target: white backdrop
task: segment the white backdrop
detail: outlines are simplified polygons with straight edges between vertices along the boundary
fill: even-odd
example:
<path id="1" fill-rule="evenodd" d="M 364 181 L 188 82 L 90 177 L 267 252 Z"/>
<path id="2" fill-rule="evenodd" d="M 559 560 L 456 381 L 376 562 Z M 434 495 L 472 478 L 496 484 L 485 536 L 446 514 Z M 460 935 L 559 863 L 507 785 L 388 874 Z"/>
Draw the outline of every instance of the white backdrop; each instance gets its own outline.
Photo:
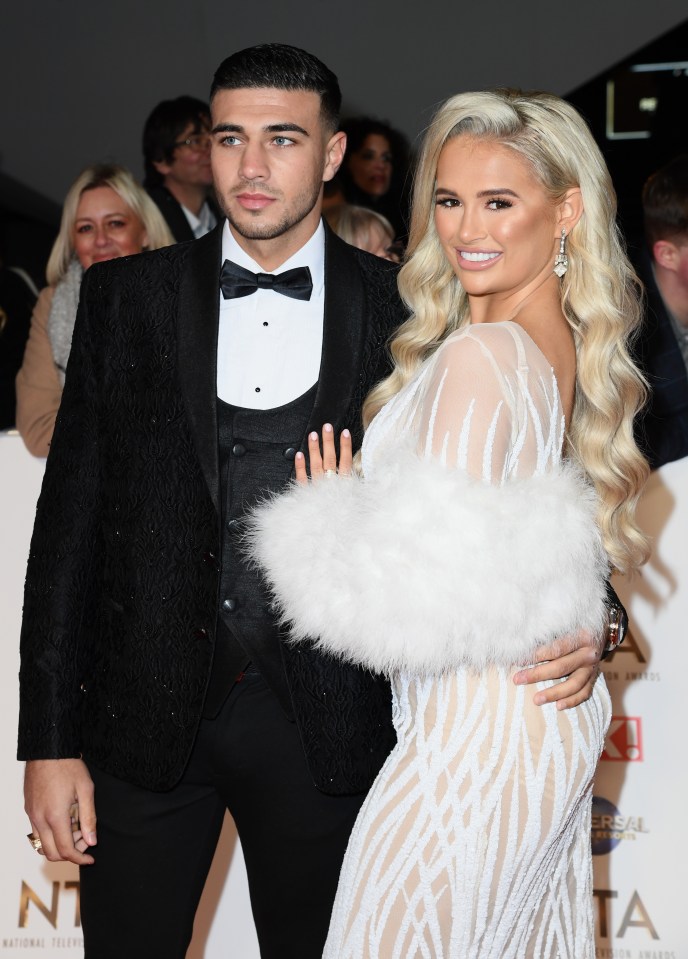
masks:
<path id="1" fill-rule="evenodd" d="M 652 559 L 636 581 L 615 583 L 631 617 L 631 636 L 604 667 L 614 704 L 614 718 L 595 784 L 593 838 L 598 959 L 688 959 L 688 928 L 679 901 L 688 883 L 688 836 L 683 825 L 688 793 L 688 778 L 681 703 L 685 696 L 688 661 L 685 626 L 688 610 L 688 556 L 685 545 L 688 522 L 688 459 L 664 467 L 652 476 L 640 509 L 644 528 L 655 538 Z M 0 727 L 0 835 L 3 863 L 0 873 L 0 957 L 81 959 L 82 947 L 78 907 L 78 875 L 75 867 L 47 863 L 32 851 L 25 835 L 29 828 L 21 804 L 21 765 L 15 761 L 17 697 L 18 643 L 24 575 L 35 506 L 44 464 L 28 456 L 18 436 L 0 433 L 0 609 L 4 635 L 0 650 L 0 697 L 4 720 Z M 240 847 L 228 817 L 201 907 L 188 959 L 258 959 Z"/>

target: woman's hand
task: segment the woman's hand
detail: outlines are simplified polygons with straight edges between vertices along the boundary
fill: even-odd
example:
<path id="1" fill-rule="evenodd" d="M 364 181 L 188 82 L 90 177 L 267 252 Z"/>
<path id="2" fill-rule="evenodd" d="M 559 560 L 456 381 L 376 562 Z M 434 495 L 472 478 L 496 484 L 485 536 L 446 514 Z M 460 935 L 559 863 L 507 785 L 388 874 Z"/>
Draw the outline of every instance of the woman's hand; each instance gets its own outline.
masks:
<path id="1" fill-rule="evenodd" d="M 322 434 L 322 454 L 320 446 L 320 439 L 317 432 L 310 432 L 308 439 L 308 452 L 311 478 L 316 481 L 323 477 L 329 477 L 338 473 L 342 475 L 350 475 L 352 468 L 352 443 L 350 431 L 346 429 L 340 435 L 340 455 L 338 464 L 335 446 L 333 428 L 331 424 L 324 424 Z M 308 475 L 306 469 L 306 459 L 304 453 L 298 452 L 295 458 L 295 469 L 297 481 L 302 484 L 308 483 Z"/>

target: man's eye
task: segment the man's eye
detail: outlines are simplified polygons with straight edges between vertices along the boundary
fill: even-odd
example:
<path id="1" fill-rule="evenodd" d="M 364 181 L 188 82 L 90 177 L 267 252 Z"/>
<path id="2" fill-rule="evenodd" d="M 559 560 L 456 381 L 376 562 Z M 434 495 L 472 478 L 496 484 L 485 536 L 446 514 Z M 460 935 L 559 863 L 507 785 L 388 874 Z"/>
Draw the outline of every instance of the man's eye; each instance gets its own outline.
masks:
<path id="1" fill-rule="evenodd" d="M 285 146 L 293 144 L 294 140 L 286 136 L 276 136 L 273 142 L 278 146 Z"/>
<path id="2" fill-rule="evenodd" d="M 221 144 L 229 146 L 235 146 L 239 141 L 237 137 L 233 135 L 225 135 L 220 141 Z"/>

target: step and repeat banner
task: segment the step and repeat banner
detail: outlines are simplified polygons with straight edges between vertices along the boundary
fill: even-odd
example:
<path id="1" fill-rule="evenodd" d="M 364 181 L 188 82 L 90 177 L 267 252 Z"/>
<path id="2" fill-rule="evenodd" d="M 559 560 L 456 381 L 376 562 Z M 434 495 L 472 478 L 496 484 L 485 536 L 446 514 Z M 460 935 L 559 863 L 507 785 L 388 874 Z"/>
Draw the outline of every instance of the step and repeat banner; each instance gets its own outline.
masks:
<path id="1" fill-rule="evenodd" d="M 602 668 L 612 696 L 614 715 L 595 783 L 592 828 L 597 957 L 613 959 L 688 959 L 688 923 L 682 913 L 683 892 L 688 886 L 688 832 L 683 824 L 688 802 L 688 766 L 682 702 L 688 702 L 688 653 L 686 621 L 688 612 L 688 459 L 665 466 L 652 476 L 641 505 L 641 520 L 654 542 L 651 561 L 634 580 L 614 582 L 631 618 L 631 635 Z M 32 850 L 25 836 L 29 829 L 21 798 L 22 764 L 16 762 L 18 644 L 25 565 L 44 463 L 28 455 L 18 435 L 0 432 L 0 610 L 3 634 L 0 646 L 0 697 L 3 719 L 0 729 L 0 816 L 0 959 L 82 959 L 78 871 L 70 864 L 49 864 Z M 243 858 L 231 820 L 228 816 L 198 916 L 188 959 L 258 959 L 259 953 L 252 923 Z M 132 902 L 132 909 L 145 909 L 145 903 Z"/>

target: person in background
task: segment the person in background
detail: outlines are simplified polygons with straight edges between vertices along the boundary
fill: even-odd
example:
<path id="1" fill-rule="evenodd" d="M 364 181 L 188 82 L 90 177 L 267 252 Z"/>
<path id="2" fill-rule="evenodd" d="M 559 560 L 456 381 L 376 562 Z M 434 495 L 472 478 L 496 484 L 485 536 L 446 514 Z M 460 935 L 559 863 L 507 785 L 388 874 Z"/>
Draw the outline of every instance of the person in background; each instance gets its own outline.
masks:
<path id="1" fill-rule="evenodd" d="M 145 169 L 144 186 L 161 211 L 176 241 L 180 242 L 199 238 L 209 232 L 221 217 L 212 192 L 212 172 L 210 162 L 210 117 L 208 105 L 199 99 L 186 95 L 158 103 L 145 121 L 143 135 L 143 149 Z"/>
<path id="2" fill-rule="evenodd" d="M 38 291 L 29 275 L 22 269 L 8 267 L 0 261 L 0 431 L 13 428 L 16 422 L 16 404 L 15 381 L 17 373 L 21 365 L 25 347 L 29 332 L 32 313 L 38 296 Z"/>
<path id="3" fill-rule="evenodd" d="M 395 245 L 394 230 L 390 222 L 381 214 L 367 208 L 345 203 L 335 207 L 325 215 L 325 219 L 336 234 L 346 242 L 353 246 L 394 262 L 400 262 L 401 249 Z"/>
<path id="4" fill-rule="evenodd" d="M 408 167 L 408 148 L 404 136 L 384 121 L 364 116 L 344 119 L 340 127 L 347 136 L 347 148 L 339 177 L 344 197 L 349 203 L 373 209 L 385 216 L 392 224 L 396 238 L 404 238 L 407 233 L 407 198 L 406 191 Z"/>
<path id="5" fill-rule="evenodd" d="M 638 362 L 650 385 L 650 401 L 637 426 L 637 438 L 653 469 L 688 455 L 688 154 L 673 159 L 649 177 L 643 188 L 642 201 L 646 243 L 636 267 L 646 289 L 645 317 L 636 347 Z"/>
<path id="6" fill-rule="evenodd" d="M 96 164 L 88 167 L 79 175 L 68 191 L 63 208 L 60 230 L 49 258 L 46 273 L 48 285 L 40 293 L 33 313 L 22 364 L 16 378 L 16 425 L 29 452 L 36 456 L 47 457 L 61 399 L 83 274 L 94 263 L 171 245 L 174 240 L 158 209 L 127 169 L 115 164 Z"/>

